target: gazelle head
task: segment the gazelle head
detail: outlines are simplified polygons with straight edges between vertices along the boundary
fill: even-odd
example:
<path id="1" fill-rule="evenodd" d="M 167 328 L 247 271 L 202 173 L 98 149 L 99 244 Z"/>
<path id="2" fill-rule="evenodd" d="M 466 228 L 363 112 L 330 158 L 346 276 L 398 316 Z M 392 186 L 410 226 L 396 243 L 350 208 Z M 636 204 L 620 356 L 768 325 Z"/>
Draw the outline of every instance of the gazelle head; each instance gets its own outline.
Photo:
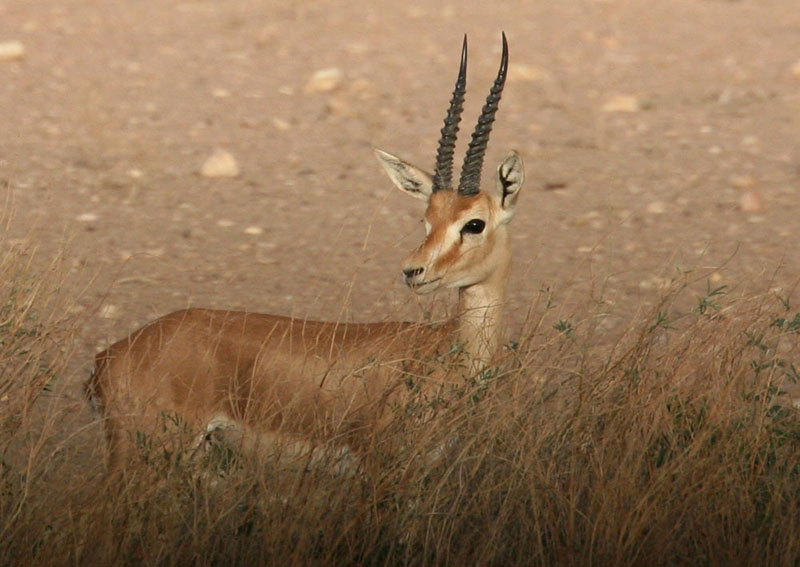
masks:
<path id="1" fill-rule="evenodd" d="M 514 214 L 517 197 L 524 178 L 522 159 L 513 151 L 498 165 L 494 192 L 480 191 L 480 179 L 485 152 L 505 81 L 508 63 L 507 39 L 503 33 L 503 47 L 500 69 L 483 108 L 464 159 L 459 184 L 455 190 L 452 185 L 453 157 L 466 88 L 467 43 L 464 37 L 460 68 L 453 95 L 441 132 L 434 176 L 386 152 L 376 149 L 376 156 L 396 186 L 410 195 L 428 201 L 425 216 L 426 237 L 422 244 L 404 260 L 402 267 L 404 282 L 417 293 L 424 294 L 441 287 L 462 288 L 485 282 L 497 276 L 505 278 L 510 261 L 510 245 L 506 227 Z"/>

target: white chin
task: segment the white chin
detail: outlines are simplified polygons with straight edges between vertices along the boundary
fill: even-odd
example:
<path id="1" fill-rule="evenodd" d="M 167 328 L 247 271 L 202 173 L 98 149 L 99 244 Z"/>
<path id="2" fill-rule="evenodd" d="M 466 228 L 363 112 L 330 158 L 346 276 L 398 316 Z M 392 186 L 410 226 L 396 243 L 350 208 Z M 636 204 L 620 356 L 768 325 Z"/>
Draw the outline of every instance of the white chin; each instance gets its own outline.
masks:
<path id="1" fill-rule="evenodd" d="M 415 293 L 419 295 L 424 295 L 432 292 L 439 288 L 441 283 L 439 279 L 428 283 L 424 283 L 412 286 L 410 286 Z"/>

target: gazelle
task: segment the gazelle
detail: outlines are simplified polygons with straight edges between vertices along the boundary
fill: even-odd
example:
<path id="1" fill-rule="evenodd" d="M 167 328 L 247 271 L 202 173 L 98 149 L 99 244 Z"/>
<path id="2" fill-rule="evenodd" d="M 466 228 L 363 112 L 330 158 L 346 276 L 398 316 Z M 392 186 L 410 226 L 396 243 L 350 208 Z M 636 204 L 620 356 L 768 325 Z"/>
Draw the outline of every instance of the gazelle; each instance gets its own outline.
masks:
<path id="1" fill-rule="evenodd" d="M 465 36 L 457 81 L 441 133 L 433 176 L 381 150 L 375 155 L 395 185 L 408 194 L 427 201 L 425 240 L 402 262 L 403 281 L 419 295 L 441 288 L 459 288 L 457 318 L 437 326 L 400 322 L 353 324 L 302 320 L 267 314 L 192 308 L 171 313 L 152 322 L 96 355 L 94 376 L 87 382 L 87 391 L 104 415 L 110 467 L 114 469 L 131 456 L 136 432 L 154 433 L 160 416 L 173 413 L 198 430 L 219 425 L 232 426 L 267 445 L 276 444 L 295 454 L 308 454 L 316 441 L 330 441 L 354 448 L 392 413 L 386 407 L 401 396 L 410 378 L 426 389 L 441 387 L 442 380 L 425 380 L 419 365 L 425 360 L 461 344 L 469 372 L 476 373 L 488 365 L 500 347 L 500 323 L 511 259 L 508 229 L 523 181 L 522 159 L 513 151 L 498 165 L 495 192 L 479 190 L 484 155 L 506 77 L 508 56 L 505 33 L 500 67 L 468 146 L 457 188 L 452 183 L 454 149 L 466 90 L 467 45 Z"/>

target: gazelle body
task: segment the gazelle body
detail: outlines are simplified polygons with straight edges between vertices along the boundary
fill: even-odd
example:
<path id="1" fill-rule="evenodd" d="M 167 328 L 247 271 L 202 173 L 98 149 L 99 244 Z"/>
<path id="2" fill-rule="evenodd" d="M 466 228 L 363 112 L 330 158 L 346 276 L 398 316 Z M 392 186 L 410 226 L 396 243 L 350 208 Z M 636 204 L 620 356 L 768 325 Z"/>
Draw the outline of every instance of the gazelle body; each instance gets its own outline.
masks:
<path id="1" fill-rule="evenodd" d="M 387 408 L 406 392 L 409 381 L 428 391 L 443 387 L 452 379 L 440 368 L 432 376 L 425 362 L 460 345 L 459 372 L 477 373 L 489 363 L 501 344 L 500 325 L 511 256 L 508 228 L 523 180 L 522 160 L 512 152 L 498 167 L 495 192 L 479 191 L 482 162 L 507 70 L 507 47 L 504 35 L 501 67 L 472 138 L 457 190 L 451 184 L 453 154 L 466 84 L 466 41 L 465 37 L 459 76 L 442 132 L 434 176 L 380 150 L 375 151 L 380 162 L 398 188 L 428 203 L 425 214 L 426 238 L 403 262 L 404 282 L 417 293 L 424 294 L 439 288 L 459 288 L 459 305 L 457 318 L 435 326 L 401 322 L 354 324 L 302 320 L 250 312 L 186 309 L 161 317 L 99 353 L 87 391 L 103 412 L 111 468 L 117 468 L 131 455 L 137 432 L 155 433 L 160 416 L 174 413 L 193 429 L 201 430 L 219 425 L 233 425 L 265 444 L 293 453 L 306 453 L 318 441 L 333 441 L 356 449 L 392 414 Z"/>

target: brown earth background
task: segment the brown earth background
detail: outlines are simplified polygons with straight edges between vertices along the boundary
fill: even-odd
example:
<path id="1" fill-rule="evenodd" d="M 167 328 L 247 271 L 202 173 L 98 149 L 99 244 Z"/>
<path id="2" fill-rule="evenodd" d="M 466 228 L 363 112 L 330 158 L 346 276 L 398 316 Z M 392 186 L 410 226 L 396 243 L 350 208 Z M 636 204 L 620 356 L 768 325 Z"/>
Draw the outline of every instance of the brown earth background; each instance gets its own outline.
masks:
<path id="1" fill-rule="evenodd" d="M 490 184 L 495 165 L 513 147 L 525 157 L 527 180 L 513 227 L 515 265 L 510 287 L 510 333 L 543 289 L 579 318 L 598 317 L 609 338 L 620 334 L 638 308 L 657 302 L 662 286 L 688 269 L 699 292 L 724 285 L 731 294 L 770 290 L 789 295 L 800 279 L 797 240 L 800 234 L 800 8 L 795 0 L 582 0 L 510 2 L 323 2 L 114 0 L 0 0 L 0 125 L 0 182 L 9 198 L 3 205 L 9 238 L 34 245 L 33 265 L 44 266 L 63 254 L 74 317 L 81 319 L 73 384 L 87 375 L 93 352 L 154 317 L 188 305 L 240 309 L 337 320 L 419 319 L 432 300 L 415 298 L 401 285 L 399 263 L 422 237 L 421 204 L 395 190 L 371 154 L 376 146 L 429 169 L 457 70 L 462 35 L 469 34 L 470 60 L 464 131 L 469 131 L 497 70 L 502 29 L 509 38 L 511 69 L 487 157 L 484 184 Z M 220 147 L 236 160 L 238 176 L 209 177 L 200 172 L 206 160 Z M 77 387 L 63 395 L 81 404 Z"/>

